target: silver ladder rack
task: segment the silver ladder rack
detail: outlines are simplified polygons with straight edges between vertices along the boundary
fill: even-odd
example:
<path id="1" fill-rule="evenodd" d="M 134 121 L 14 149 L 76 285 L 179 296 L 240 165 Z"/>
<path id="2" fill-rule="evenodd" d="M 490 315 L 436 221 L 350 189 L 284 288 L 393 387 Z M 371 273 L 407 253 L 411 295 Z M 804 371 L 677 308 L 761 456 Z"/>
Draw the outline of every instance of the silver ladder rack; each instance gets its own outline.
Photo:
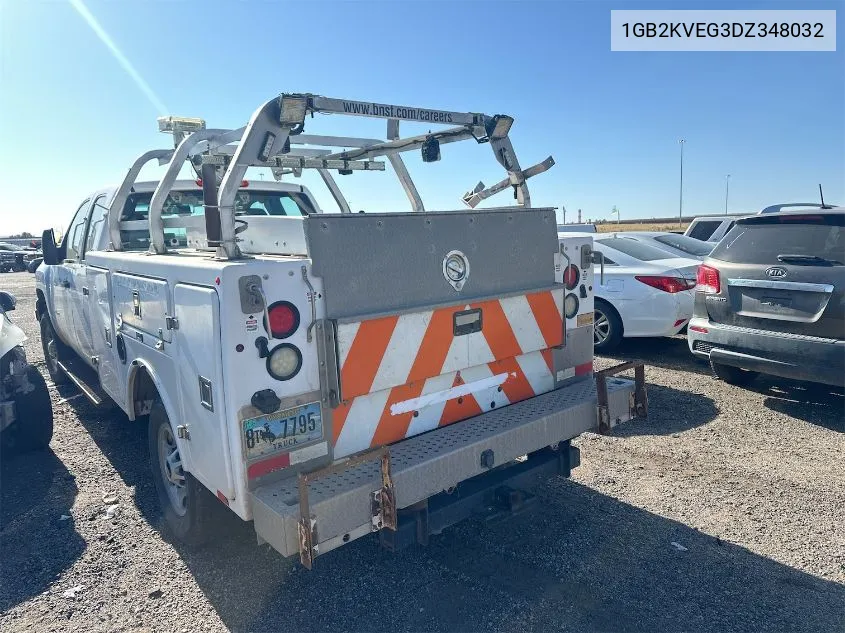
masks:
<path id="1" fill-rule="evenodd" d="M 220 259 L 241 258 L 237 235 L 244 227 L 236 227 L 234 202 L 248 167 L 269 167 L 277 180 L 288 174 L 299 176 L 304 169 L 316 169 L 343 213 L 350 213 L 349 205 L 331 171 L 344 175 L 357 171 L 385 171 L 385 163 L 374 159 L 383 157 L 387 159 L 409 199 L 413 211 L 425 211 L 422 200 L 399 154 L 421 149 L 424 163 L 439 160 L 441 144 L 473 139 L 478 143 L 489 143 L 496 159 L 508 174 L 505 179 L 486 189 L 481 182 L 461 198 L 472 209 L 483 200 L 509 187 L 513 189 L 517 205 L 527 209 L 531 204 L 526 179 L 550 169 L 555 163 L 551 157 L 523 171 L 508 136 L 513 120 L 510 116 L 459 112 L 329 98 L 310 94 L 285 93 L 266 102 L 254 112 L 247 125 L 236 129 L 208 129 L 203 118 L 159 117 L 159 130 L 173 135 L 174 149 L 148 150 L 133 163 L 113 198 L 108 220 L 112 249 L 122 251 L 121 214 L 139 173 L 146 164 L 154 160 L 169 166 L 153 193 L 148 214 L 151 253 L 167 253 L 162 215 L 163 207 L 183 165 L 189 160 L 197 173 L 216 176 L 203 179 L 205 207 L 216 212 L 205 216 L 209 242 Z M 387 140 L 304 134 L 306 119 L 318 113 L 387 119 Z M 418 122 L 447 128 L 405 138 L 399 137 L 399 121 Z M 211 217 L 220 219 L 216 227 L 209 224 Z"/>

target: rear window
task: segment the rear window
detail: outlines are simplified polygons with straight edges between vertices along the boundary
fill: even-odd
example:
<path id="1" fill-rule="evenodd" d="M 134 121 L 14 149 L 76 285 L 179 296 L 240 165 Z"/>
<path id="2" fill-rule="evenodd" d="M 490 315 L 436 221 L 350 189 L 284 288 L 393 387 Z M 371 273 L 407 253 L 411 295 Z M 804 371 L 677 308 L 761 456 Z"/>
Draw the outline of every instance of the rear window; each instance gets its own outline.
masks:
<path id="1" fill-rule="evenodd" d="M 656 241 L 695 256 L 705 256 L 709 254 L 715 246 L 713 244 L 697 239 L 682 235 L 674 234 L 667 234 L 653 237 Z"/>
<path id="2" fill-rule="evenodd" d="M 755 222 L 739 224 L 734 227 L 711 253 L 711 258 L 734 263 L 763 264 L 767 265 L 781 263 L 777 256 L 792 255 L 816 257 L 828 260 L 836 265 L 842 265 L 845 258 L 845 216 L 833 216 L 814 223 L 784 222 Z"/>
<path id="3" fill-rule="evenodd" d="M 721 223 L 721 221 L 701 221 L 694 223 L 689 232 L 689 237 L 705 241 L 712 235 Z"/>
<path id="4" fill-rule="evenodd" d="M 302 217 L 311 214 L 314 210 L 307 196 L 298 192 L 256 191 L 242 189 L 238 191 L 234 205 L 236 216 L 277 216 Z M 203 194 L 201 190 L 179 191 L 174 189 L 168 196 L 162 208 L 162 218 L 193 216 L 204 216 Z M 148 219 L 149 206 L 154 192 L 138 192 L 130 195 L 127 199 L 121 219 L 125 221 L 144 221 Z M 140 230 L 120 230 L 124 250 L 147 249 L 150 243 L 149 231 L 145 228 Z M 166 243 L 173 247 L 187 247 L 187 233 L 185 228 L 167 227 L 164 232 Z"/>
<path id="5" fill-rule="evenodd" d="M 667 252 L 631 239 L 621 238 L 604 238 L 596 241 L 601 244 L 614 249 L 626 255 L 642 261 L 648 261 L 668 259 L 674 257 Z"/>

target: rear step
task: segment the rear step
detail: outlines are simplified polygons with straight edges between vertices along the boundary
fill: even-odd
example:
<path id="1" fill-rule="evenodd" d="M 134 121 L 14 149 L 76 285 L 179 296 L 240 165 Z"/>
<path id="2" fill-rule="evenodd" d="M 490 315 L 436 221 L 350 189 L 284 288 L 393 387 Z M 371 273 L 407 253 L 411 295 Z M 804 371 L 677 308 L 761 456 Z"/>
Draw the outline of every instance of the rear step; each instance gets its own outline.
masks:
<path id="1" fill-rule="evenodd" d="M 259 537 L 286 557 L 299 553 L 303 564 L 310 568 L 314 557 L 394 522 L 397 510 L 408 508 L 470 479 L 547 446 L 561 444 L 598 426 L 598 403 L 596 383 L 592 380 L 586 380 L 560 389 L 401 441 L 389 447 L 363 454 L 300 478 L 307 483 L 291 478 L 260 487 L 250 493 L 255 529 Z M 611 426 L 636 417 L 635 381 L 607 377 L 607 419 Z"/>
<path id="2" fill-rule="evenodd" d="M 92 373 L 91 369 L 87 367 L 77 367 L 80 363 L 58 361 L 57 364 L 60 370 L 64 372 L 70 380 L 82 393 L 90 402 L 96 406 L 100 406 L 106 396 L 100 389 L 89 386 L 80 375 L 84 373 Z"/>

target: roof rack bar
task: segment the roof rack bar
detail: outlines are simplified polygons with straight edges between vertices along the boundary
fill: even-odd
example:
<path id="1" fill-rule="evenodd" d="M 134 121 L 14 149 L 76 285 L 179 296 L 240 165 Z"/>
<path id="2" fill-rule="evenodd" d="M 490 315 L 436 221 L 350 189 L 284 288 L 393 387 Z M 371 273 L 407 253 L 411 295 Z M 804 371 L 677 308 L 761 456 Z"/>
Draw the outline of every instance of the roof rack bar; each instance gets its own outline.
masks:
<path id="1" fill-rule="evenodd" d="M 175 151 L 171 149 L 160 149 L 149 151 L 141 155 L 131 166 L 116 192 L 109 209 L 108 218 L 108 227 L 112 249 L 116 251 L 123 251 L 120 230 L 120 221 L 125 204 L 139 173 L 145 164 L 153 160 L 161 162 L 169 160 Z"/>
<path id="2" fill-rule="evenodd" d="M 280 98 L 283 115 L 286 109 L 285 100 L 292 102 L 291 110 L 298 105 L 296 101 L 306 99 L 306 110 L 317 112 L 409 121 L 439 124 L 470 125 L 474 126 L 483 125 L 488 118 L 485 114 L 435 110 L 415 107 L 346 100 L 313 95 L 291 94 L 282 94 Z"/>
<path id="3" fill-rule="evenodd" d="M 435 138 L 441 144 L 460 141 L 476 137 L 472 131 L 465 128 L 457 127 L 442 131 L 429 133 L 392 141 L 382 142 L 364 147 L 345 151 L 330 155 L 329 158 L 335 158 L 348 160 L 366 158 L 366 159 L 393 154 L 399 152 L 405 152 L 420 148 L 428 139 Z"/>
<path id="4" fill-rule="evenodd" d="M 280 124 L 280 99 L 274 98 L 261 105 L 252 115 L 240 142 L 224 175 L 218 191 L 218 203 L 221 227 L 220 243 L 217 249 L 217 256 L 223 259 L 238 259 L 241 254 L 237 242 L 233 204 L 239 187 L 250 165 L 264 160 L 282 151 L 294 125 Z"/>
<path id="5" fill-rule="evenodd" d="M 481 201 L 488 198 L 497 193 L 506 189 L 512 185 L 511 178 L 509 177 L 485 189 L 480 183 L 478 190 L 472 190 L 468 192 L 463 196 L 463 200 L 466 205 L 471 208 L 475 208 Z M 555 163 L 553 158 L 550 156 L 540 163 L 528 168 L 522 172 L 524 178 L 526 179 L 546 171 L 552 167 Z"/>
<path id="6" fill-rule="evenodd" d="M 190 134 L 181 141 L 174 152 L 167 169 L 156 188 L 149 205 L 148 218 L 150 229 L 150 251 L 157 254 L 163 254 L 167 252 L 167 248 L 164 237 L 164 226 L 161 219 L 163 206 L 183 166 L 185 161 L 200 142 L 209 140 L 231 131 L 230 130 L 208 129 L 201 129 Z"/>

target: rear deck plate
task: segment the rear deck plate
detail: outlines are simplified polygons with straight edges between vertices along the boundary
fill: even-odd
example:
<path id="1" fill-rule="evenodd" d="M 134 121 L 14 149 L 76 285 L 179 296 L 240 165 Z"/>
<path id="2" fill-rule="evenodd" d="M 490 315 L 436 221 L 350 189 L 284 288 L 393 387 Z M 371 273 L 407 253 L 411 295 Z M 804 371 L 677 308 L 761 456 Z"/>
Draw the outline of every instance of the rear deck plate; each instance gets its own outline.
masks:
<path id="1" fill-rule="evenodd" d="M 244 420 L 242 425 L 244 444 L 248 460 L 291 450 L 307 443 L 324 438 L 320 402 L 313 402 L 282 410 L 266 415 Z"/>

